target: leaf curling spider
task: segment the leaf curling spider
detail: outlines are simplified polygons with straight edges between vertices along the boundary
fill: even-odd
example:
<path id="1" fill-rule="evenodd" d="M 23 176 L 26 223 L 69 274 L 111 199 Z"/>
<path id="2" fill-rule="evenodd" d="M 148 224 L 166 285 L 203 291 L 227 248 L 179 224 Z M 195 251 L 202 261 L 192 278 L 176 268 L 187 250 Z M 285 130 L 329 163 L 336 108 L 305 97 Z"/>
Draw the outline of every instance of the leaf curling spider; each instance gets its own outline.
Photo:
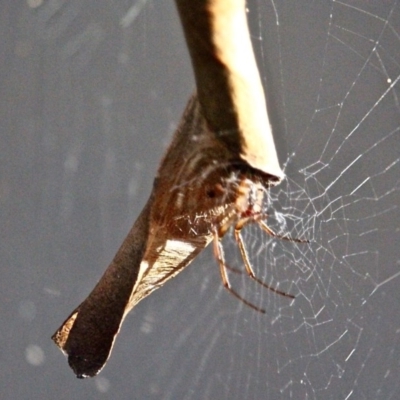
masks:
<path id="1" fill-rule="evenodd" d="M 265 283 L 257 277 L 251 264 L 244 242 L 241 231 L 246 225 L 255 223 L 265 232 L 274 238 L 296 243 L 309 243 L 309 240 L 305 240 L 277 234 L 269 227 L 265 221 L 268 217 L 268 214 L 262 212 L 262 205 L 266 188 L 262 181 L 251 174 L 246 173 L 238 175 L 239 183 L 235 185 L 236 197 L 234 203 L 234 208 L 230 211 L 231 215 L 227 217 L 227 220 L 219 226 L 215 223 L 212 230 L 213 236 L 213 251 L 219 265 L 222 282 L 224 287 L 234 296 L 252 309 L 262 313 L 267 313 L 264 309 L 258 307 L 244 298 L 232 288 L 228 276 L 227 269 L 236 272 L 242 272 L 230 267 L 226 264 L 224 252 L 222 244 L 222 239 L 231 226 L 233 226 L 235 241 L 239 248 L 246 272 L 248 276 L 259 284 L 275 293 L 291 299 L 295 299 L 295 296 L 275 288 Z M 220 186 L 216 190 L 221 191 Z"/>

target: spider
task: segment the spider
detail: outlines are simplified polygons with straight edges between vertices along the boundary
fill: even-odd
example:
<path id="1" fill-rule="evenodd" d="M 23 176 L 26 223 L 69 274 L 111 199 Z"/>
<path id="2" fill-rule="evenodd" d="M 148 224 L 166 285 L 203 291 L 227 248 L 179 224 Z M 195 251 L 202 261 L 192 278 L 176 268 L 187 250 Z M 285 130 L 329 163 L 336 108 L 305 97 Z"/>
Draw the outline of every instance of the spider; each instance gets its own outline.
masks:
<path id="1" fill-rule="evenodd" d="M 309 243 L 309 240 L 304 240 L 284 235 L 280 235 L 276 233 L 269 227 L 265 221 L 269 216 L 262 211 L 262 205 L 266 188 L 263 182 L 258 177 L 247 174 L 240 174 L 237 181 L 225 188 L 221 185 L 217 185 L 216 190 L 212 192 L 214 196 L 216 191 L 221 193 L 233 188 L 235 193 L 233 208 L 226 210 L 227 216 L 226 220 L 219 224 L 214 224 L 212 229 L 213 237 L 213 251 L 219 265 L 222 282 L 224 287 L 235 297 L 251 308 L 262 313 L 266 313 L 264 309 L 258 307 L 244 298 L 232 288 L 228 276 L 227 269 L 236 272 L 242 272 L 230 267 L 226 264 L 224 252 L 222 244 L 222 239 L 231 226 L 233 226 L 235 240 L 239 248 L 246 272 L 249 277 L 264 287 L 275 293 L 291 299 L 295 299 L 295 296 L 275 288 L 263 282 L 256 276 L 248 255 L 241 232 L 244 227 L 249 224 L 255 223 L 264 231 L 272 237 L 279 239 L 297 243 Z"/>

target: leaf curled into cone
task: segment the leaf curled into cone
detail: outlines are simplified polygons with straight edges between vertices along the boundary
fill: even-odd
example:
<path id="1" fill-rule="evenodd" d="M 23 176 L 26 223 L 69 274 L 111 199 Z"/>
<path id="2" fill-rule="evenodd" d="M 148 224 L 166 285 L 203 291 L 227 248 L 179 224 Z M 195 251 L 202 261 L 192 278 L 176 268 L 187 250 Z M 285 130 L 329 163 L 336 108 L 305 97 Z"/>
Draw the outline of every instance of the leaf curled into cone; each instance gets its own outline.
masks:
<path id="1" fill-rule="evenodd" d="M 170 146 L 162 161 L 148 202 L 105 273 L 88 297 L 71 314 L 52 337 L 55 342 L 68 357 L 69 364 L 78 377 L 94 376 L 102 369 L 110 354 L 115 338 L 126 315 L 136 304 L 177 274 L 191 262 L 212 240 L 214 227 L 225 230 L 236 219 L 238 197 L 243 195 L 237 180 L 240 174 L 249 172 L 249 167 L 239 159 L 232 157 L 230 150 L 214 137 L 203 116 L 197 98 L 193 97 L 190 101 Z M 252 174 L 260 176 L 267 188 L 270 182 L 270 176 L 253 170 Z M 223 187 L 223 191 L 214 190 L 219 187 Z M 214 196 L 209 195 L 213 190 Z"/>
<path id="2" fill-rule="evenodd" d="M 94 376 L 102 369 L 110 355 L 114 341 L 126 315 L 136 304 L 185 268 L 211 241 L 216 230 L 222 236 L 237 219 L 238 205 L 248 201 L 249 187 L 241 184 L 253 179 L 266 188 L 280 182 L 284 175 L 280 168 L 266 108 L 264 94 L 251 45 L 246 18 L 244 0 L 176 0 L 194 68 L 198 95 L 191 98 L 173 139 L 160 165 L 149 200 L 103 276 L 90 294 L 71 314 L 51 338 L 68 357 L 69 364 L 79 378 Z"/>
<path id="3" fill-rule="evenodd" d="M 231 152 L 250 166 L 272 176 L 279 182 L 284 176 L 279 164 L 269 119 L 263 87 L 252 47 L 245 9 L 246 5 L 245 0 L 176 0 L 194 70 L 199 101 L 203 109 L 205 119 L 216 136 Z"/>

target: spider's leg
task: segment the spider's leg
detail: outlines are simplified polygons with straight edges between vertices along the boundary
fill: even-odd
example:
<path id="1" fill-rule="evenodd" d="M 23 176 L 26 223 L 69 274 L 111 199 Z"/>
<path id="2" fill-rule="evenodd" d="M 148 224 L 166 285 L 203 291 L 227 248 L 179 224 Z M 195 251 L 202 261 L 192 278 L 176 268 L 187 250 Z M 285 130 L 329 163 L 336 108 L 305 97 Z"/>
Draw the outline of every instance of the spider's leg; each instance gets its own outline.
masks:
<path id="1" fill-rule="evenodd" d="M 238 269 L 234 268 L 229 265 L 225 263 L 225 268 L 230 271 L 237 274 L 242 274 L 242 271 Z"/>
<path id="2" fill-rule="evenodd" d="M 258 278 L 257 278 L 251 265 L 249 259 L 244 243 L 241 233 L 242 228 L 248 223 L 253 221 L 253 219 L 245 218 L 239 220 L 235 226 L 234 232 L 236 241 L 239 247 L 240 251 L 245 267 L 247 274 L 254 280 L 266 288 L 280 295 L 294 299 L 296 297 L 292 295 L 274 288 L 268 285 L 263 282 Z"/>
<path id="3" fill-rule="evenodd" d="M 218 262 L 220 268 L 220 272 L 223 285 L 228 291 L 238 299 L 251 308 L 262 313 L 265 313 L 265 310 L 262 309 L 249 302 L 240 296 L 237 292 L 233 290 L 229 281 L 228 276 L 226 270 L 226 266 L 223 248 L 217 231 L 214 229 L 213 245 L 214 255 Z"/>
<path id="4" fill-rule="evenodd" d="M 292 237 L 285 235 L 281 235 L 277 234 L 268 226 L 264 220 L 259 218 L 254 219 L 264 231 L 273 237 L 278 238 L 276 239 L 286 240 L 291 242 L 302 243 L 309 243 L 309 240 L 305 239 L 292 238 Z"/>

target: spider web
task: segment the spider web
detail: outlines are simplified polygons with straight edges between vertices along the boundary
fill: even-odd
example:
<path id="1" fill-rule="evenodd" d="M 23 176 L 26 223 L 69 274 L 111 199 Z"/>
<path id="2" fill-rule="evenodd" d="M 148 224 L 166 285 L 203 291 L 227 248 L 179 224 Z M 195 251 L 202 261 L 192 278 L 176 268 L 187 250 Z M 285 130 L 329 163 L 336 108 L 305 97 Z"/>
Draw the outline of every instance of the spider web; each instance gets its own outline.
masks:
<path id="1" fill-rule="evenodd" d="M 400 108 L 398 98 L 398 82 L 400 78 L 399 40 L 400 14 L 397 2 L 388 2 L 374 6 L 366 2 L 335 2 L 319 6 L 273 4 L 278 43 L 276 59 L 280 67 L 277 72 L 281 86 L 283 110 L 287 181 L 272 193 L 271 215 L 275 215 L 272 226 L 295 237 L 312 239 L 310 245 L 285 243 L 262 239 L 257 231 L 248 232 L 246 242 L 255 264 L 268 282 L 282 285 L 297 298 L 289 306 L 286 299 L 271 299 L 271 293 L 260 292 L 261 303 L 271 303 L 269 321 L 256 325 L 260 330 L 258 351 L 253 355 L 256 367 L 235 381 L 252 382 L 239 398 L 260 398 L 254 387 L 265 385 L 266 398 L 393 398 L 398 391 L 399 314 L 397 310 L 398 298 L 394 290 L 400 277 L 399 252 L 395 244 L 399 238 L 399 182 Z M 287 23 L 305 24 L 311 20 L 320 23 L 320 38 L 311 39 L 305 29 L 304 36 L 296 37 L 285 28 Z M 258 3 L 260 53 L 265 66 L 270 61 L 270 49 L 265 50 L 263 39 L 269 34 L 265 27 L 266 5 Z M 310 84 L 313 109 L 302 109 L 303 87 Z M 318 54 L 313 67 L 299 66 L 308 57 L 313 58 Z M 293 53 L 299 54 L 298 63 L 293 60 Z M 246 282 L 247 297 L 252 294 Z M 262 368 L 266 362 L 273 366 Z"/>
<path id="2" fill-rule="evenodd" d="M 230 274 L 233 285 L 248 300 L 267 309 L 267 316 L 259 315 L 219 289 L 216 298 L 210 299 L 210 278 L 200 278 L 207 300 L 199 300 L 203 307 L 195 308 L 196 317 L 171 344 L 186 356 L 172 355 L 180 364 L 159 387 L 162 398 L 227 398 L 231 399 L 290 398 L 394 398 L 399 389 L 399 327 L 398 296 L 395 289 L 400 279 L 399 251 L 396 245 L 399 241 L 400 113 L 398 94 L 400 75 L 400 6 L 395 2 L 386 2 L 375 6 L 367 2 L 332 2 L 325 4 L 259 3 L 249 5 L 250 18 L 253 23 L 253 36 L 264 73 L 265 85 L 269 90 L 270 108 L 277 112 L 275 133 L 288 180 L 271 191 L 267 210 L 269 226 L 279 233 L 287 233 L 292 237 L 311 240 L 310 244 L 284 242 L 269 237 L 256 226 L 245 228 L 245 242 L 258 276 L 270 285 L 296 296 L 294 302 L 256 285 L 244 274 Z M 229 265 L 239 269 L 243 262 L 231 236 L 225 242 Z M 310 21 L 316 21 L 317 29 L 309 30 Z M 295 31 L 290 28 L 295 24 L 301 26 Z"/>
<path id="3" fill-rule="evenodd" d="M 173 2 L 28 0 L 25 8 L 5 7 L 4 44 L 12 31 L 12 58 L 0 68 L 8 73 L 5 82 L 4 124 L 2 170 L 9 171 L 0 183 L 7 231 L 2 237 L 2 321 L 0 335 L 2 350 L 0 381 L 4 398 L 71 398 L 206 399 L 395 399 L 400 389 L 400 321 L 398 285 L 400 278 L 400 194 L 400 5 L 398 1 L 355 1 L 295 2 L 256 0 L 247 2 L 253 40 L 264 82 L 279 155 L 288 179 L 270 191 L 266 207 L 268 225 L 278 233 L 311 241 L 297 244 L 270 237 L 254 224 L 243 229 L 245 244 L 257 276 L 269 285 L 296 296 L 294 300 L 275 294 L 250 279 L 245 273 L 229 273 L 233 287 L 247 300 L 266 310 L 266 314 L 255 312 L 224 290 L 212 249 L 205 250 L 186 270 L 136 307 L 125 322 L 108 365 L 97 378 L 83 382 L 75 379 L 49 337 L 65 316 L 90 292 L 145 203 L 163 150 L 193 88 L 191 70 Z M 240 253 L 231 234 L 223 242 L 229 266 L 244 271 Z"/>

